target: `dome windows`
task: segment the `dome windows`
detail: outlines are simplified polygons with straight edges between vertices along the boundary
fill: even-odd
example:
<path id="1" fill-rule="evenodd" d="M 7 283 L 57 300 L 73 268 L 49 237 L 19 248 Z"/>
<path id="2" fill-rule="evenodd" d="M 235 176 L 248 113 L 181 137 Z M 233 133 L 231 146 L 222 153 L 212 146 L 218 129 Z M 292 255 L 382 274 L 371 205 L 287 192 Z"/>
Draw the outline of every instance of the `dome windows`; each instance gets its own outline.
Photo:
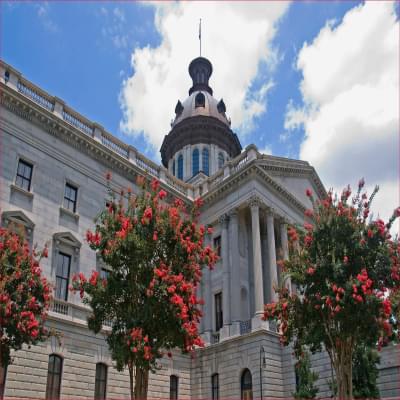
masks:
<path id="1" fill-rule="evenodd" d="M 204 174 L 209 175 L 209 152 L 207 148 L 203 148 L 202 153 L 202 169 L 204 173 Z"/>
<path id="2" fill-rule="evenodd" d="M 183 180 L 183 157 L 181 153 L 178 158 L 178 172 L 177 170 L 178 175 L 177 178 Z"/>
<path id="3" fill-rule="evenodd" d="M 225 161 L 224 159 L 224 156 L 222 152 L 219 152 L 218 155 L 218 167 L 220 170 L 223 166 Z"/>
<path id="4" fill-rule="evenodd" d="M 205 107 L 205 97 L 203 93 L 199 92 L 195 97 L 195 108 L 200 107 Z"/>
<path id="5" fill-rule="evenodd" d="M 224 114 L 226 111 L 226 107 L 224 102 L 222 98 L 218 103 L 217 105 L 217 109 L 220 114 Z"/>
<path id="6" fill-rule="evenodd" d="M 192 176 L 195 176 L 199 171 L 199 151 L 197 148 L 193 150 L 192 157 Z"/>

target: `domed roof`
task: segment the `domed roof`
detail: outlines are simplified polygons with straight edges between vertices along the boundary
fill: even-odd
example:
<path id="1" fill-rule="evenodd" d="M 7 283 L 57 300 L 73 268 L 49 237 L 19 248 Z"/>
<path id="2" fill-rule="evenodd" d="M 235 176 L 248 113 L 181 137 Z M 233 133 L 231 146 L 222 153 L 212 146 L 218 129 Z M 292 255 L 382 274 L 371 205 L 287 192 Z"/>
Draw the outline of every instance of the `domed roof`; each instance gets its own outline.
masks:
<path id="1" fill-rule="evenodd" d="M 230 122 L 225 113 L 225 105 L 223 100 L 218 101 L 208 91 L 193 91 L 190 95 L 182 104 L 179 100 L 176 107 L 176 116 L 171 125 L 173 127 L 184 119 L 192 117 L 201 116 L 214 117 L 230 127 Z"/>

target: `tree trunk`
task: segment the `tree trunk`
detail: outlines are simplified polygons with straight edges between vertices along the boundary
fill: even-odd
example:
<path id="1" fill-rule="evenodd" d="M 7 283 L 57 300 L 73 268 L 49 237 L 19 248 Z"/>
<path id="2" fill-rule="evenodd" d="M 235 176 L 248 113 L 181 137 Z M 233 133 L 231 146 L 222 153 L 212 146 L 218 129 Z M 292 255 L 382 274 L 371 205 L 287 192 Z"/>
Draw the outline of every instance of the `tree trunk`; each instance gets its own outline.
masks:
<path id="1" fill-rule="evenodd" d="M 352 389 L 352 350 L 351 346 L 344 346 L 338 349 L 335 359 L 334 367 L 336 375 L 337 389 L 338 390 L 337 394 L 339 400 L 350 400 L 353 398 Z"/>
<path id="2" fill-rule="evenodd" d="M 131 400 L 134 400 L 134 369 L 133 362 L 128 362 L 128 366 L 130 382 L 130 396 Z"/>
<path id="3" fill-rule="evenodd" d="M 138 367 L 136 367 L 135 384 L 135 391 L 134 389 L 135 400 L 147 400 L 148 384 L 149 374 L 149 370 Z"/>

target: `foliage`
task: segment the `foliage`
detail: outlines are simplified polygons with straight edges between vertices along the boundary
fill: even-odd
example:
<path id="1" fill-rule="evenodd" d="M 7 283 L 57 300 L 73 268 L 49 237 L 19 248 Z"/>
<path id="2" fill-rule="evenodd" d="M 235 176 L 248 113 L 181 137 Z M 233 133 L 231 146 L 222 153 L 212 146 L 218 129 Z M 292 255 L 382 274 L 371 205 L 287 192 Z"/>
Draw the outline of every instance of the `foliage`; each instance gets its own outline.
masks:
<path id="1" fill-rule="evenodd" d="M 365 399 L 374 399 L 380 397 L 377 384 L 377 380 L 379 373 L 377 366 L 380 360 L 379 356 L 376 350 L 362 346 L 356 346 L 353 356 L 353 392 L 354 398 Z"/>
<path id="2" fill-rule="evenodd" d="M 10 355 L 11 350 L 20 350 L 23 344 L 32 345 L 44 340 L 49 336 L 44 326 L 51 298 L 51 288 L 46 279 L 42 275 L 42 271 L 39 264 L 42 257 L 47 257 L 47 248 L 45 247 L 42 251 L 30 250 L 28 242 L 24 238 L 22 231 L 16 227 L 0 228 L 0 364 L 6 366 L 11 362 Z"/>
<path id="3" fill-rule="evenodd" d="M 318 378 L 318 374 L 311 370 L 311 366 L 310 357 L 308 351 L 302 350 L 298 356 L 298 360 L 295 365 L 296 379 L 296 390 L 293 394 L 294 399 L 314 399 L 318 392 L 318 388 L 314 385 Z"/>
<path id="4" fill-rule="evenodd" d="M 264 317 L 278 322 L 282 343 L 286 345 L 293 339 L 295 348 L 305 345 L 313 352 L 325 349 L 328 353 L 337 378 L 339 398 L 352 398 L 352 356 L 356 345 L 374 348 L 378 343 L 378 349 L 395 337 L 389 320 L 392 308 L 391 300 L 386 295 L 389 290 L 398 290 L 400 283 L 399 242 L 391 238 L 389 231 L 394 221 L 400 214 L 400 207 L 396 210 L 386 225 L 381 219 L 367 221 L 372 200 L 379 188 L 375 189 L 370 197 L 363 191 L 364 181 L 361 180 L 356 194 L 350 202 L 351 189 L 346 187 L 339 199 L 330 192 L 326 199 L 315 201 L 310 190 L 306 192 L 312 203 L 314 209 L 306 211 L 306 222 L 303 229 L 292 227 L 288 229 L 290 248 L 290 259 L 283 263 L 284 272 L 298 288 L 298 292 L 291 294 L 284 288 L 277 289 L 279 302 L 266 305 Z"/>
<path id="5" fill-rule="evenodd" d="M 123 191 L 117 201 L 111 189 L 109 205 L 97 218 L 95 232 L 87 231 L 87 240 L 91 247 L 111 269 L 107 278 L 101 278 L 98 271 L 94 271 L 88 280 L 83 274 L 73 277 L 73 289 L 80 291 L 83 302 L 91 306 L 93 313 L 88 321 L 89 328 L 95 332 L 99 332 L 106 321 L 112 321 L 112 328 L 107 340 L 112 357 L 118 369 L 128 366 L 131 378 L 131 398 L 145 398 L 147 394 L 148 371 L 158 368 L 157 362 L 166 352 L 170 357 L 172 349 L 178 348 L 185 352 L 191 352 L 195 347 L 204 345 L 198 333 L 198 325 L 201 315 L 199 306 L 203 301 L 197 298 L 196 293 L 202 274 L 201 269 L 206 265 L 213 267 L 217 257 L 209 246 L 204 247 L 204 237 L 207 232 L 205 227 L 197 225 L 198 212 L 201 202 L 196 200 L 192 211 L 187 211 L 182 201 L 177 199 L 170 205 L 166 204 L 167 193 L 159 188 L 159 182 L 154 180 L 148 188 L 143 180 L 139 180 L 142 192 L 135 197 L 129 189 L 126 197 Z M 133 388 L 133 370 L 135 366 L 135 392 Z"/>

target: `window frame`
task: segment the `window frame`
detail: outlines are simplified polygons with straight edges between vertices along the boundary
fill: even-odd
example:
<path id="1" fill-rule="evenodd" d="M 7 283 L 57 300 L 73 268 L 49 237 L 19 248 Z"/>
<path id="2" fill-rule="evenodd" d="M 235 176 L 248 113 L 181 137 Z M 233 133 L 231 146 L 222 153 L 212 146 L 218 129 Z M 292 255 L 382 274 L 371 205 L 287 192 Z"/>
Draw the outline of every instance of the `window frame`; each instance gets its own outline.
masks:
<path id="1" fill-rule="evenodd" d="M 214 293 L 214 303 L 215 331 L 218 333 L 223 326 L 223 302 L 222 291 L 221 291 Z"/>
<path id="2" fill-rule="evenodd" d="M 62 381 L 63 365 L 63 358 L 59 355 L 53 353 L 49 355 L 48 362 L 48 370 L 46 387 L 46 391 L 45 400 L 59 400 L 60 398 Z M 51 359 L 58 359 L 60 363 L 60 367 L 58 372 L 54 372 L 55 360 L 52 364 L 53 370 L 50 370 L 50 363 Z M 57 386 L 54 385 L 54 376 L 58 376 Z M 57 389 L 56 395 L 54 395 L 55 389 Z"/>
<path id="3" fill-rule="evenodd" d="M 203 173 L 209 176 L 209 151 L 207 147 L 204 147 L 202 150 L 202 169 Z"/>
<path id="4" fill-rule="evenodd" d="M 221 235 L 218 235 L 213 238 L 213 248 L 218 256 L 219 257 L 221 257 L 222 241 Z"/>
<path id="5" fill-rule="evenodd" d="M 219 374 L 217 373 L 215 373 L 211 375 L 211 394 L 212 400 L 219 400 Z"/>
<path id="6" fill-rule="evenodd" d="M 170 394 L 169 399 L 172 400 L 178 400 L 179 390 L 179 378 L 178 376 L 173 374 L 174 375 L 170 375 Z"/>
<path id="7" fill-rule="evenodd" d="M 58 250 L 56 254 L 56 266 L 55 275 L 56 279 L 55 290 L 55 296 L 54 294 L 55 299 L 60 300 L 67 302 L 68 300 L 68 295 L 69 291 L 68 289 L 70 277 L 72 261 L 72 256 L 64 251 Z M 59 266 L 59 257 L 62 256 L 64 261 L 64 257 L 67 257 L 69 259 L 68 272 L 67 277 L 58 274 Z M 58 283 L 61 279 L 61 281 L 66 281 L 66 286 L 65 295 L 64 297 L 60 297 L 58 296 L 58 292 L 59 288 Z M 64 269 L 64 265 L 62 265 L 62 269 Z M 60 292 L 62 288 L 62 286 L 61 285 Z"/>
<path id="8" fill-rule="evenodd" d="M 22 157 L 18 157 L 16 173 L 15 174 L 15 178 L 14 182 L 15 186 L 27 192 L 31 192 L 33 176 L 34 164 L 31 162 Z M 20 163 L 25 164 L 25 167 L 30 167 L 30 175 L 28 179 L 25 175 L 20 175 L 19 171 L 20 167 Z M 22 182 L 22 183 L 26 181 L 28 182 L 28 188 L 25 188 L 23 184 L 19 184 L 18 182 L 18 178 L 20 178 Z"/>
<path id="9" fill-rule="evenodd" d="M 62 207 L 66 210 L 75 214 L 77 209 L 79 187 L 73 183 L 69 181 L 65 181 L 63 199 Z M 73 198 L 66 197 L 66 191 L 68 186 L 71 189 L 75 190 L 75 200 L 71 199 Z M 71 202 L 73 205 L 73 209 L 70 208 L 69 205 Z"/>
<path id="10" fill-rule="evenodd" d="M 249 369 L 247 368 L 242 371 L 240 382 L 241 394 L 241 400 L 252 400 L 253 398 L 253 392 L 252 375 Z M 245 377 L 247 374 L 250 378 L 250 383 L 246 382 L 245 381 Z"/>
<path id="11" fill-rule="evenodd" d="M 183 179 L 184 173 L 183 156 L 181 153 L 178 157 L 177 162 L 178 166 L 177 171 L 177 175 L 178 179 L 184 180 Z"/>
<path id="12" fill-rule="evenodd" d="M 225 158 L 223 153 L 221 152 L 219 152 L 218 155 L 218 169 L 220 169 L 224 166 L 225 162 Z"/>
<path id="13" fill-rule="evenodd" d="M 194 148 L 192 152 L 192 176 L 193 176 L 197 175 L 200 171 L 200 153 L 198 148 Z"/>
<path id="14" fill-rule="evenodd" d="M 105 400 L 107 396 L 107 384 L 108 372 L 108 368 L 107 364 L 101 362 L 96 363 L 95 380 L 95 385 L 94 400 Z M 100 372 L 104 372 L 104 377 L 102 377 L 102 373 Z M 105 368 L 102 371 L 101 368 Z M 100 385 L 103 384 L 103 387 Z"/>

